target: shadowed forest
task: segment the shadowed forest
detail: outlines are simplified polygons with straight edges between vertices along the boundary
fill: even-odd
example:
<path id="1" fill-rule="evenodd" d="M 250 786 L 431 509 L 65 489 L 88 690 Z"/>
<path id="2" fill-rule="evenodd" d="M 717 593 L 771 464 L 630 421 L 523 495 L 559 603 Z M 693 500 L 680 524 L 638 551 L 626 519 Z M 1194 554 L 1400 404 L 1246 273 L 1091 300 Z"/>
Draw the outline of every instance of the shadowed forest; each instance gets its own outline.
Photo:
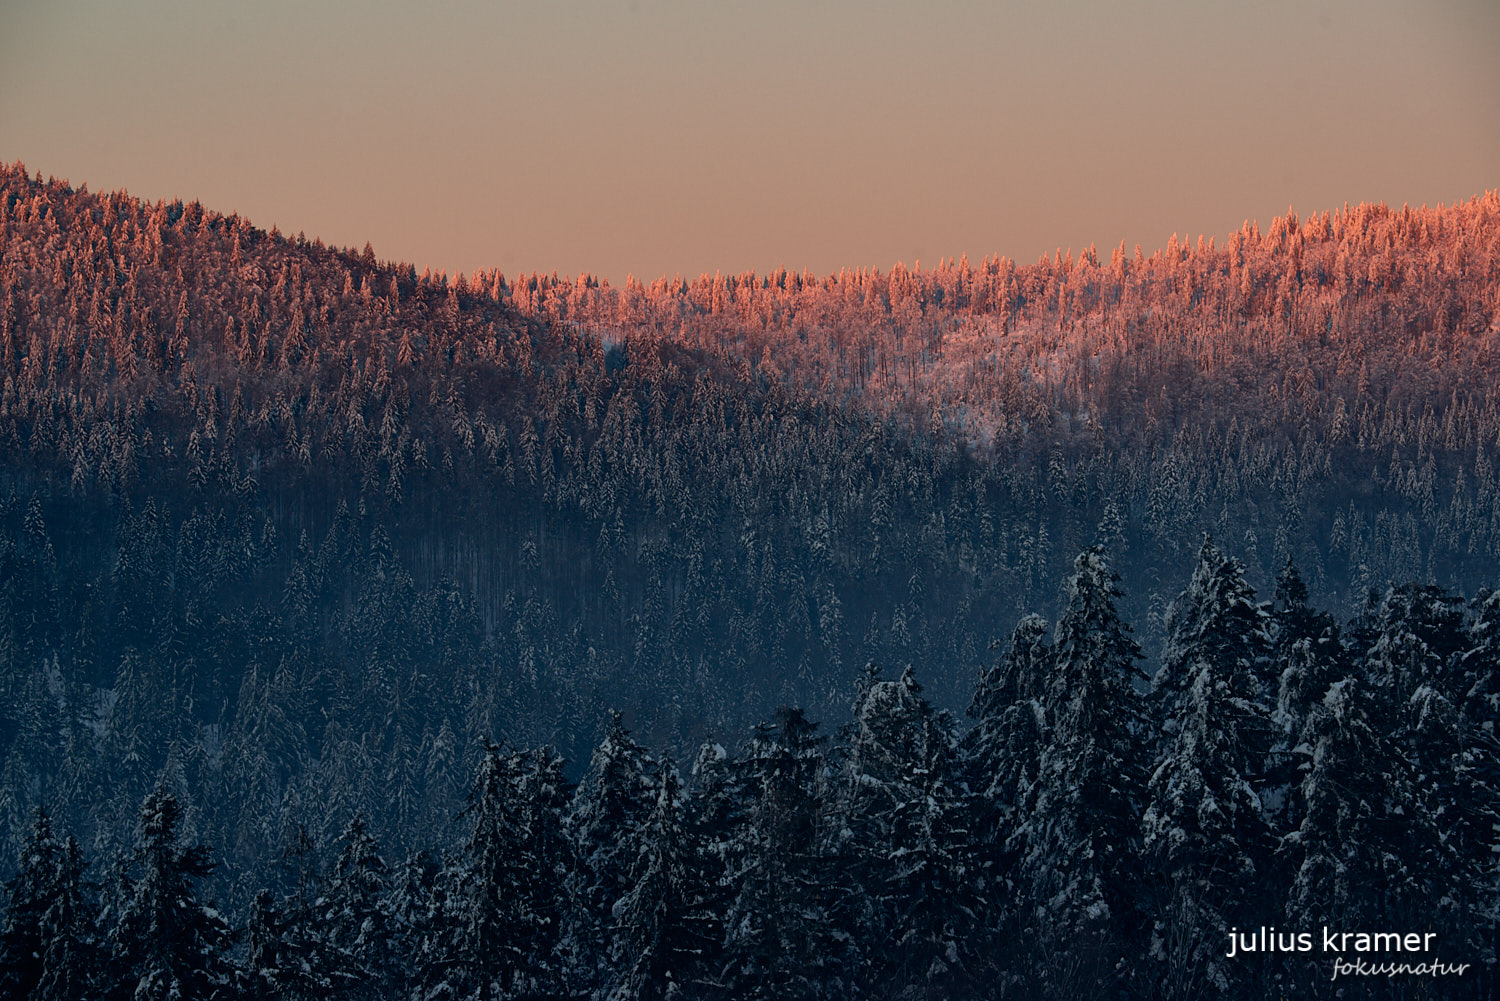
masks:
<path id="1" fill-rule="evenodd" d="M 67 905 L 69 968 L 105 978 L 43 994 L 41 967 L 19 996 L 82 996 L 202 975 L 186 996 L 560 996 L 1017 996 L 1266 994 L 1327 962 L 1225 960 L 1227 928 L 1438 930 L 1441 959 L 1474 964 L 1460 987 L 1487 995 L 1496 926 L 1493 588 L 1500 563 L 1500 194 L 1421 211 L 1362 205 L 1167 248 L 867 271 L 626 282 L 482 273 L 449 279 L 176 202 L 151 204 L 29 176 L 19 163 L 0 169 L 0 862 L 11 874 L 5 969 L 57 906 L 26 916 L 27 893 Z M 316 909 L 359 883 L 354 932 L 314 942 L 334 911 Z M 167 956 L 160 921 L 190 919 L 196 973 Z M 193 885 L 191 913 L 151 902 L 150 893 Z"/>

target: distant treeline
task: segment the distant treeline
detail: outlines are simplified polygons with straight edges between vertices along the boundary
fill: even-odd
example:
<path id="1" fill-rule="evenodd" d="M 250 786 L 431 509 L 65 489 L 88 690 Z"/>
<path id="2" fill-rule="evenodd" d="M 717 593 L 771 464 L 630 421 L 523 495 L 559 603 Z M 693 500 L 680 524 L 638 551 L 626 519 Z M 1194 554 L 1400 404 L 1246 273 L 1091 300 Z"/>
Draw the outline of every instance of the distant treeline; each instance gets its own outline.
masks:
<path id="1" fill-rule="evenodd" d="M 976 685 L 966 729 L 926 700 L 910 666 L 894 679 L 869 666 L 856 687 L 852 720 L 830 741 L 797 709 L 781 709 L 733 754 L 709 740 L 687 771 L 636 744 L 617 714 L 575 788 L 555 751 L 491 745 L 479 758 L 447 838 L 390 862 L 358 812 L 333 840 L 320 844 L 303 816 L 284 852 L 262 852 L 259 871 L 276 879 L 233 921 L 206 899 L 203 882 L 217 860 L 186 836 L 182 804 L 165 780 L 143 799 L 134 843 L 91 869 L 78 845 L 37 815 L 12 882 L 0 946 L 0 991 L 23 998 L 710 998 L 1277 997 L 1326 990 L 1334 960 L 1447 965 L 1448 975 L 1346 981 L 1348 996 L 1492 997 L 1500 884 L 1494 854 L 1500 772 L 1495 732 L 1500 595 L 1484 593 L 1472 604 L 1432 586 L 1391 588 L 1343 630 L 1310 606 L 1299 575 L 1286 567 L 1272 603 L 1258 604 L 1239 564 L 1205 542 L 1188 586 L 1169 607 L 1167 653 L 1148 690 L 1142 688 L 1139 649 L 1117 608 L 1116 577 L 1097 548 L 1078 556 L 1057 628 L 1028 616 Z M 1418 933 L 1418 951 L 1325 953 L 1322 931 Z M 1310 933 L 1311 951 L 1264 951 L 1262 929 Z"/>

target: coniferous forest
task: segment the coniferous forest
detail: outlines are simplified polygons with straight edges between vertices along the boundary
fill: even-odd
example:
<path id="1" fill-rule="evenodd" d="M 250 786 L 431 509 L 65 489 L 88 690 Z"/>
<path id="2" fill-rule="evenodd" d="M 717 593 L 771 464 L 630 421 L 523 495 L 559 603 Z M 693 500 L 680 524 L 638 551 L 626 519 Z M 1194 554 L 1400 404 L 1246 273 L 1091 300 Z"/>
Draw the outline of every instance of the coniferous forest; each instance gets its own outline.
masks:
<path id="1" fill-rule="evenodd" d="M 0 166 L 0 561 L 0 996 L 32 998 L 1159 998 L 1308 996 L 1493 997 L 1500 910 L 1500 681 L 1500 193 L 1437 209 L 1353 205 L 1194 243 L 874 270 L 609 283 L 586 275 L 437 275 L 186 205 L 93 192 Z M 1444 974 L 1331 977 L 1354 960 L 1449 965 Z M 1401 934 L 1377 950 L 1327 933 Z"/>

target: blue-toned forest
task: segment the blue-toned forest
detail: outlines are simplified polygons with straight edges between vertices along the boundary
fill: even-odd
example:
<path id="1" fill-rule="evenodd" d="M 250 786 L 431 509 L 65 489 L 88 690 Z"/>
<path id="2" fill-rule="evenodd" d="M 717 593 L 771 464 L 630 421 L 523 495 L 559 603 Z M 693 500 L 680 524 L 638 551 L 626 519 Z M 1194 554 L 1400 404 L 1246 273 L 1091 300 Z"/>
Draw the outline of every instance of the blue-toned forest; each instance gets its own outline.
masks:
<path id="1" fill-rule="evenodd" d="M 21 164 L 0 168 L 0 858 L 0 992 L 15 997 L 1259 997 L 1308 993 L 1334 972 L 1319 931 L 1435 933 L 1435 947 L 1395 959 L 1469 965 L 1462 975 L 1349 978 L 1354 994 L 1491 997 L 1500 899 L 1494 719 L 1500 540 L 1500 197 L 1422 211 L 1363 205 L 1168 248 L 815 275 L 782 272 L 612 286 L 589 276 L 434 275 L 178 203 L 151 204 L 29 176 Z M 1314 932 L 1310 953 L 1230 952 L 1230 931 Z"/>

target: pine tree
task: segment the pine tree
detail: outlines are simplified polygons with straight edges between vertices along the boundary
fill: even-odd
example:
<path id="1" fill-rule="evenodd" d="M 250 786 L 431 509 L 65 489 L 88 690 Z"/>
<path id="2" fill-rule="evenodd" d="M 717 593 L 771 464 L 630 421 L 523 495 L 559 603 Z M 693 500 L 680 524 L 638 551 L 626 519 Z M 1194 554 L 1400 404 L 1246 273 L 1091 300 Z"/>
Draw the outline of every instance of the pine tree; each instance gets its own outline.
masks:
<path id="1" fill-rule="evenodd" d="M 139 838 L 125 868 L 135 871 L 122 888 L 124 904 L 109 939 L 115 970 L 116 995 L 138 1001 L 202 1001 L 229 996 L 234 983 L 228 953 L 231 932 L 217 909 L 199 901 L 194 884 L 210 875 L 215 866 L 206 847 L 179 847 L 180 808 L 172 794 L 157 789 L 147 797 L 141 809 Z"/>

